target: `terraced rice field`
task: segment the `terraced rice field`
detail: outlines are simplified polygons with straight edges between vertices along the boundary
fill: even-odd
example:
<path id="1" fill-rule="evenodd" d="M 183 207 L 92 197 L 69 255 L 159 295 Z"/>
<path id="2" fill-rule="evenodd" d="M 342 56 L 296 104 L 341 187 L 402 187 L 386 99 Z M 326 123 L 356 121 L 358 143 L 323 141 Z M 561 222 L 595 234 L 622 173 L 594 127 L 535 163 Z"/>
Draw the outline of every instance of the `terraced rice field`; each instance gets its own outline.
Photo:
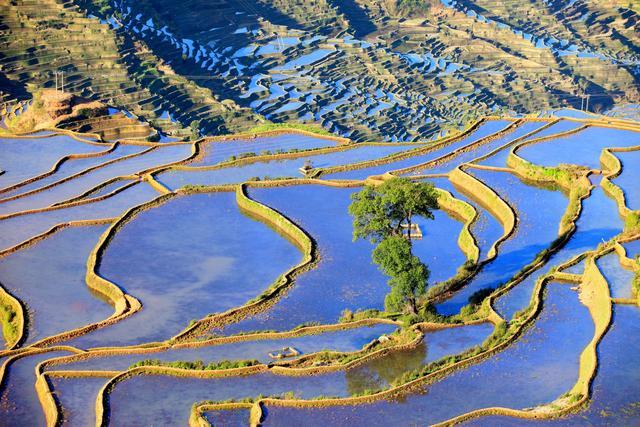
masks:
<path id="1" fill-rule="evenodd" d="M 640 229 L 637 166 L 640 149 L 640 123 L 596 116 L 564 115 L 541 119 L 485 117 L 457 134 L 436 141 L 405 143 L 356 142 L 287 129 L 262 135 L 206 139 L 187 142 L 98 141 L 74 133 L 7 136 L 0 139 L 0 266 L 0 312 L 4 341 L 0 356 L 0 425 L 266 425 L 515 425 L 536 423 L 637 425 L 640 421 L 637 363 L 640 271 Z M 371 261 L 373 243 L 352 238 L 351 196 L 367 185 L 375 185 L 395 176 L 431 183 L 439 190 L 439 207 L 432 220 L 414 216 L 424 235 L 413 243 L 412 251 L 432 272 L 417 316 L 384 311 L 388 280 Z M 312 167 L 304 174 L 298 170 L 308 160 Z M 282 64 L 283 72 L 297 64 Z"/>

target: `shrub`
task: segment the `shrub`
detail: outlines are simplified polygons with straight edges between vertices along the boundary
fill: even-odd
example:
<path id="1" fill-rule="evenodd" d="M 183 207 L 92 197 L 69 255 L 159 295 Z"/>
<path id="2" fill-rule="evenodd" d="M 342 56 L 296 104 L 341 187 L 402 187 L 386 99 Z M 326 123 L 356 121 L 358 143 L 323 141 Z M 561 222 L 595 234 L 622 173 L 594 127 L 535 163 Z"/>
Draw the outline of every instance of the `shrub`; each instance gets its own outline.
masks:
<path id="1" fill-rule="evenodd" d="M 224 360 L 216 362 L 210 362 L 209 364 L 205 364 L 202 360 L 190 361 L 176 361 L 168 362 L 157 359 L 145 359 L 130 365 L 130 369 L 132 368 L 144 366 L 158 366 L 175 368 L 193 370 L 216 370 L 229 369 L 253 366 L 261 363 L 257 360 Z"/>
<path id="2" fill-rule="evenodd" d="M 634 211 L 629 213 L 625 219 L 624 230 L 627 233 L 632 233 L 640 231 L 640 214 L 638 211 Z"/>
<path id="3" fill-rule="evenodd" d="M 373 309 L 361 310 L 354 312 L 348 309 L 342 310 L 341 316 L 339 320 L 341 323 L 373 318 L 378 318 L 382 316 L 382 314 L 379 310 Z"/>
<path id="4" fill-rule="evenodd" d="M 156 132 L 157 133 L 155 133 L 151 135 L 147 136 L 146 140 L 149 142 L 158 142 L 160 139 L 160 134 Z"/>

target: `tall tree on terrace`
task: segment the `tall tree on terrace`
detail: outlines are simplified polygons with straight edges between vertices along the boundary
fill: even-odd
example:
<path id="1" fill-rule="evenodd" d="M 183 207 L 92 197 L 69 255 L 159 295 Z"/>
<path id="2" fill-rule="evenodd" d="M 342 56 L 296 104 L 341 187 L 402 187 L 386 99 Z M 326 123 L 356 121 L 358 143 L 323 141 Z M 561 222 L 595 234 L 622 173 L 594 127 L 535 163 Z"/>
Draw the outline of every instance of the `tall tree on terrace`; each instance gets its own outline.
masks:
<path id="1" fill-rule="evenodd" d="M 414 315 L 417 311 L 417 300 L 425 291 L 430 273 L 427 266 L 411 253 L 411 228 L 413 215 L 419 215 L 433 220 L 433 210 L 438 208 L 437 195 L 432 185 L 427 183 L 415 183 L 405 178 L 393 178 L 376 187 L 368 186 L 351 197 L 353 201 L 349 208 L 349 212 L 353 216 L 354 240 L 361 238 L 378 243 L 372 254 L 373 261 L 378 265 L 381 271 L 391 278 L 388 283 L 392 291 L 385 297 L 385 307 L 390 311 L 401 311 L 406 309 Z M 408 229 L 405 235 L 403 225 Z"/>
<path id="2" fill-rule="evenodd" d="M 353 234 L 354 240 L 359 238 L 371 240 L 378 243 L 385 238 L 392 235 L 403 235 L 403 224 L 411 230 L 413 216 L 418 215 L 430 219 L 434 219 L 432 211 L 438 208 L 437 195 L 432 184 L 423 182 L 415 183 L 406 178 L 395 177 L 386 181 L 377 187 L 367 186 L 362 190 L 352 196 L 352 202 L 349 208 L 349 212 L 354 218 L 353 223 L 354 229 Z M 411 242 L 410 232 L 408 241 Z"/>

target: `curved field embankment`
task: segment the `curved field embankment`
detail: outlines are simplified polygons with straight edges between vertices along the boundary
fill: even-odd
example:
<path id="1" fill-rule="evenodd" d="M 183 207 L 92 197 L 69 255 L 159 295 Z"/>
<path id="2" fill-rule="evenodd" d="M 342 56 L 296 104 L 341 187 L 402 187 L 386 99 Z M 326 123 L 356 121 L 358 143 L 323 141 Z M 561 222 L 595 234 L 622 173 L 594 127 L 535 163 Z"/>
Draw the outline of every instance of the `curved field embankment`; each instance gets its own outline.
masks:
<path id="1" fill-rule="evenodd" d="M 461 139 L 469 135 L 476 130 L 481 125 L 490 118 L 484 118 L 474 122 L 461 132 L 435 141 L 427 146 L 418 148 L 404 152 L 394 154 L 378 159 L 325 168 L 319 171 L 319 175 L 328 175 L 334 173 L 367 168 L 375 166 L 379 166 L 419 155 L 428 153 L 444 147 Z"/>
<path id="2" fill-rule="evenodd" d="M 488 252 L 487 259 L 493 259 L 497 254 L 499 245 L 505 240 L 514 232 L 517 222 L 517 216 L 513 209 L 494 191 L 486 185 L 466 172 L 459 166 L 449 173 L 449 179 L 460 191 L 486 209 L 495 216 L 502 225 L 504 230 L 503 234 L 492 246 Z"/>
<path id="3" fill-rule="evenodd" d="M 525 122 L 522 118 L 513 122 L 505 128 L 497 132 L 473 141 L 467 145 L 463 146 L 432 160 L 419 164 L 399 169 L 389 171 L 390 174 L 397 175 L 401 175 L 437 166 L 448 161 L 465 152 L 474 150 L 479 147 L 490 142 L 501 138 L 511 133 Z"/>
<path id="4" fill-rule="evenodd" d="M 448 191 L 436 188 L 439 194 L 438 203 L 440 208 L 460 218 L 464 224 L 463 228 L 458 239 L 458 245 L 465 255 L 468 261 L 473 263 L 477 263 L 479 259 L 480 250 L 475 239 L 471 233 L 470 228 L 477 217 L 477 211 L 472 205 L 456 198 Z"/>
<path id="5" fill-rule="evenodd" d="M 285 236 L 299 248 L 303 254 L 303 258 L 301 262 L 283 274 L 266 290 L 257 299 L 239 307 L 197 321 L 191 326 L 172 339 L 183 340 L 197 332 L 218 325 L 224 324 L 234 319 L 242 318 L 248 314 L 263 310 L 277 298 L 287 288 L 292 284 L 296 276 L 312 267 L 319 260 L 314 241 L 308 234 L 289 219 L 280 213 L 249 198 L 246 193 L 246 183 L 229 189 L 235 189 L 237 203 L 241 210 L 252 215 Z"/>
<path id="6" fill-rule="evenodd" d="M 600 185 L 606 193 L 610 195 L 617 203 L 620 216 L 624 219 L 633 212 L 628 206 L 624 192 L 619 186 L 612 182 L 612 179 L 618 177 L 622 172 L 623 166 L 620 160 L 615 156 L 614 152 L 628 152 L 640 150 L 640 146 L 635 146 L 631 147 L 612 147 L 603 149 L 600 157 L 600 161 L 603 173 L 603 177 Z"/>
<path id="7" fill-rule="evenodd" d="M 364 181 L 322 181 L 314 179 L 294 179 L 253 182 L 240 185 L 191 187 L 172 192 L 153 178 L 153 173 L 171 164 L 144 170 L 141 177 L 163 195 L 147 203 L 130 209 L 119 218 L 102 220 L 113 223 L 102 236 L 87 260 L 87 285 L 109 299 L 114 306 L 114 314 L 104 321 L 44 339 L 27 348 L 14 350 L 2 366 L 2 374 L 9 359 L 52 350 L 58 347 L 37 348 L 116 322 L 140 309 L 140 303 L 113 283 L 98 274 L 101 256 L 118 230 L 140 212 L 179 195 L 195 192 L 235 191 L 237 203 L 242 210 L 280 232 L 296 245 L 303 253 L 302 261 L 284 274 L 256 299 L 242 306 L 200 320 L 166 343 L 148 343 L 137 346 L 93 349 L 87 352 L 71 349 L 76 354 L 46 361 L 39 365 L 36 386 L 49 424 L 59 423 L 59 410 L 45 376 L 104 376 L 111 379 L 100 392 L 96 405 L 97 425 L 105 424 L 109 392 L 115 384 L 133 375 L 162 375 L 210 378 L 253 374 L 268 370 L 281 375 L 309 375 L 345 369 L 400 349 L 417 345 L 422 339 L 420 327 L 406 328 L 404 333 L 412 332 L 411 339 L 382 348 L 373 346 L 353 353 L 334 352 L 336 364 L 325 366 L 309 366 L 316 356 L 311 354 L 289 362 L 219 370 L 188 370 L 163 366 L 141 366 L 123 372 L 107 371 L 45 371 L 45 367 L 64 362 L 113 354 L 152 353 L 174 347 L 194 347 L 253 340 L 289 337 L 391 321 L 382 319 L 369 319 L 334 325 L 310 326 L 286 332 L 270 332 L 214 338 L 199 342 L 193 339 L 214 325 L 220 325 L 266 309 L 292 284 L 295 277 L 313 266 L 319 257 L 312 236 L 279 212 L 250 198 L 246 189 L 252 186 L 261 187 L 316 184 L 343 187 L 362 186 Z M 584 275 L 550 272 L 536 282 L 529 307 L 508 324 L 492 309 L 491 302 L 517 284 L 524 277 L 518 274 L 484 301 L 483 319 L 506 329 L 506 333 L 498 340 L 478 351 L 461 354 L 450 363 L 440 365 L 436 364 L 416 378 L 401 385 L 366 396 L 316 400 L 262 398 L 253 403 L 203 403 L 195 406 L 190 421 L 194 425 L 203 425 L 202 411 L 217 409 L 250 409 L 252 422 L 258 424 L 261 417 L 261 404 L 309 407 L 365 403 L 406 393 L 464 367 L 490 357 L 515 341 L 536 318 L 541 308 L 545 284 L 553 280 L 580 281 L 580 294 L 597 326 L 593 339 L 581 354 L 579 379 L 569 394 L 550 404 L 524 411 L 506 408 L 487 408 L 465 414 L 442 423 L 446 425 L 489 414 L 501 414 L 519 417 L 544 418 L 555 417 L 584 404 L 588 398 L 590 385 L 597 368 L 597 346 L 611 320 L 611 299 L 606 281 L 595 263 L 597 258 L 613 248 L 619 252 L 622 246 L 609 243 L 594 251 L 582 254 L 559 266 L 564 268 L 586 257 Z M 558 240 L 524 270 L 537 269 L 546 261 L 546 257 L 569 239 L 579 215 L 582 201 L 592 188 L 586 170 L 544 168 L 527 162 L 516 154 L 519 142 L 510 141 L 509 171 L 534 181 L 555 183 L 570 192 L 570 203 L 560 225 Z M 489 252 L 489 260 L 497 255 L 499 244 L 510 236 L 518 222 L 517 215 L 509 205 L 487 185 L 465 172 L 464 167 L 478 167 L 466 165 L 456 167 L 448 176 L 453 183 L 498 218 L 504 232 Z M 474 207 L 440 190 L 442 208 L 461 218 L 465 224 L 457 242 L 469 260 L 477 264 L 479 250 L 469 227 L 477 216 Z M 602 152 L 602 168 L 606 178 L 619 171 L 619 162 L 608 149 Z M 43 234 L 2 252 L 0 256 L 20 249 L 55 231 L 56 226 Z M 190 160 L 199 154 L 200 143 L 193 143 Z M 626 257 L 620 259 L 632 268 L 638 269 L 638 264 Z M 622 213 L 625 199 L 614 194 Z M 456 325 L 431 324 L 430 327 L 451 327 Z M 461 136 L 457 136 L 439 143 L 444 144 Z M 183 159 L 172 164 L 179 165 L 188 160 Z M 596 122 L 590 121 L 582 129 Z M 558 137 L 554 135 L 540 140 Z"/>
<path id="8" fill-rule="evenodd" d="M 594 335 L 591 341 L 583 351 L 580 357 L 578 379 L 573 387 L 567 394 L 548 404 L 529 409 L 517 409 L 501 407 L 484 408 L 466 413 L 435 425 L 441 427 L 455 425 L 465 421 L 485 416 L 496 415 L 527 419 L 548 419 L 557 418 L 574 411 L 587 403 L 589 398 L 591 384 L 596 374 L 598 362 L 597 347 L 610 325 L 612 317 L 611 301 L 607 282 L 595 263 L 596 259 L 612 249 L 606 248 L 599 252 L 591 255 L 587 258 L 585 272 L 580 277 L 580 300 L 588 308 L 595 325 Z M 557 275 L 556 279 L 567 279 L 567 276 Z"/>

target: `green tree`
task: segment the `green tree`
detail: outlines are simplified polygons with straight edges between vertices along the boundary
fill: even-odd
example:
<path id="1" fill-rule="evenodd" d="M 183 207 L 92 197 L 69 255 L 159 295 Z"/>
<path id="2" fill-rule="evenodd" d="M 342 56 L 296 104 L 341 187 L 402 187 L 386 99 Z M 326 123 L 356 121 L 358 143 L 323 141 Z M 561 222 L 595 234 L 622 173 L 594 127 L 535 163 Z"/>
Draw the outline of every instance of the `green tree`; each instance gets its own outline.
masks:
<path id="1" fill-rule="evenodd" d="M 421 262 L 419 258 L 411 253 L 411 245 L 406 237 L 393 235 L 382 240 L 374 250 L 372 256 L 373 260 L 384 274 L 390 277 L 388 284 L 392 289 L 385 299 L 385 308 L 389 311 L 403 311 L 407 310 L 413 314 L 417 313 L 417 299 L 425 293 L 430 272 L 426 265 Z"/>
<path id="2" fill-rule="evenodd" d="M 373 260 L 384 274 L 390 277 L 388 284 L 392 289 L 385 299 L 385 308 L 390 311 L 408 311 L 414 314 L 417 312 L 417 302 L 419 297 L 425 293 L 430 272 L 426 265 L 412 254 L 410 233 L 403 233 L 403 226 L 411 230 L 413 215 L 419 215 L 433 220 L 433 210 L 438 208 L 437 194 L 430 183 L 415 183 L 405 178 L 392 178 L 378 187 L 368 186 L 353 196 L 349 211 L 353 218 L 353 239 L 363 238 L 378 243 L 372 254 Z"/>
<path id="3" fill-rule="evenodd" d="M 437 195 L 431 183 L 415 183 L 406 178 L 395 177 L 386 181 L 378 187 L 367 186 L 359 192 L 352 195 L 352 202 L 349 208 L 349 213 L 353 216 L 354 240 L 360 238 L 378 242 L 391 235 L 403 235 L 403 225 L 411 229 L 413 215 L 419 215 L 433 220 L 433 210 L 438 209 Z"/>
<path id="4" fill-rule="evenodd" d="M 193 120 L 190 124 L 191 136 L 191 140 L 197 140 L 200 136 L 200 120 Z"/>

